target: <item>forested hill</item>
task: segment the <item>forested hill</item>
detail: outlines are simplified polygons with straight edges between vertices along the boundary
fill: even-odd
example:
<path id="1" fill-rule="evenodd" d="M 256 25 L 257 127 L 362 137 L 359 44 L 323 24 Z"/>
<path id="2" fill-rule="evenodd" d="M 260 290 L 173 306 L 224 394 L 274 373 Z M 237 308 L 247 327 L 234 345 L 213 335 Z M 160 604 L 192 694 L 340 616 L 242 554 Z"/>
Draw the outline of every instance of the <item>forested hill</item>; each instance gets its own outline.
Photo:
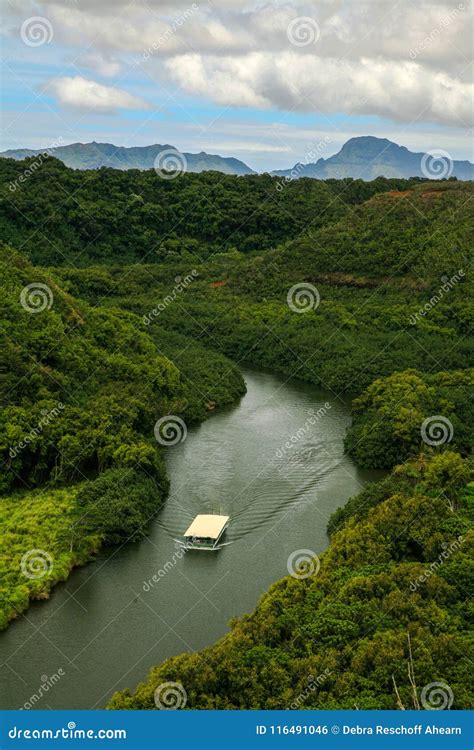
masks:
<path id="1" fill-rule="evenodd" d="M 4 465 L 0 525 L 9 550 L 0 560 L 3 625 L 27 606 L 29 597 L 39 598 L 102 545 L 140 536 L 165 497 L 167 485 L 160 448 L 153 436 L 154 420 L 171 412 L 188 420 L 204 419 L 217 406 L 235 401 L 245 390 L 236 362 L 246 361 L 353 397 L 353 423 L 345 447 L 359 465 L 394 470 L 391 476 L 350 501 L 331 521 L 331 545 L 322 558 L 320 574 L 306 579 L 284 578 L 273 586 L 253 613 L 238 620 L 223 640 L 201 653 L 176 657 L 156 667 L 134 694 L 124 691 L 113 698 L 113 708 L 154 708 L 153 689 L 167 679 L 184 683 L 190 708 L 416 708 L 408 664 L 420 687 L 443 679 L 454 692 L 454 709 L 472 704 L 467 656 L 472 488 L 472 323 L 472 183 L 392 179 L 283 182 L 269 175 L 225 176 L 209 172 L 162 180 L 152 171 L 75 171 L 50 158 L 20 181 L 25 163 L 0 159 L 3 178 L 0 230 L 22 253 L 2 247 L 3 357 L 0 379 L 4 401 L 1 448 Z M 54 574 L 26 584 L 19 572 L 23 552 L 43 545 L 55 554 Z M 447 441 L 431 444 L 422 439 L 421 425 L 436 414 L 448 422 Z M 44 304 L 43 313 L 31 314 L 23 304 Z M 39 284 L 44 296 L 28 296 L 30 284 Z M 448 547 L 451 555 L 438 572 L 436 564 Z M 12 455 L 26 433 L 31 440 Z"/>
<path id="2" fill-rule="evenodd" d="M 310 228 L 314 231 L 342 218 L 351 207 L 383 192 L 405 190 L 421 182 L 381 178 L 372 182 L 351 179 L 320 181 L 307 179 L 284 182 L 268 175 L 251 175 L 240 177 L 209 172 L 201 174 L 182 174 L 171 180 L 161 178 L 153 171 L 121 171 L 109 169 L 81 172 L 67 168 L 58 159 L 48 158 L 38 168 L 33 158 L 21 162 L 10 159 L 0 159 L 1 197 L 0 230 L 3 238 L 29 255 L 33 262 L 45 265 L 125 264 L 145 260 L 150 263 L 183 259 L 205 259 L 214 253 L 229 252 L 261 252 L 293 239 Z"/>

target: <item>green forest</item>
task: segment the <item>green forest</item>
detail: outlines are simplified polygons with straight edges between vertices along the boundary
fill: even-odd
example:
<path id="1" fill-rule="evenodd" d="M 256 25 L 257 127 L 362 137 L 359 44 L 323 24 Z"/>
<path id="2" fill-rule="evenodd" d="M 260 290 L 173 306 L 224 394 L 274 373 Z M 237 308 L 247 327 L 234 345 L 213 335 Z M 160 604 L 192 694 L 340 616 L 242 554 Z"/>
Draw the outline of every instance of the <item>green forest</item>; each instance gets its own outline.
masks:
<path id="1" fill-rule="evenodd" d="M 440 679 L 450 684 L 456 709 L 472 706 L 471 674 L 462 658 L 472 650 L 472 530 L 474 491 L 472 452 L 474 362 L 472 256 L 474 183 L 445 180 L 296 180 L 283 184 L 269 175 L 184 174 L 164 181 L 152 170 L 78 172 L 50 157 L 36 170 L 32 160 L 1 159 L 0 262 L 1 307 L 0 518 L 0 629 L 22 614 L 31 600 L 47 598 L 56 583 L 66 580 L 72 569 L 93 559 L 101 547 L 141 540 L 166 500 L 169 486 L 163 447 L 153 432 L 157 421 L 173 414 L 189 425 L 209 419 L 219 407 L 236 404 L 246 391 L 239 364 L 248 363 L 310 383 L 352 400 L 352 423 L 345 437 L 345 449 L 359 467 L 385 470 L 385 477 L 369 485 L 331 517 L 319 575 L 301 580 L 288 576 L 273 584 L 252 613 L 234 619 L 227 634 L 207 650 L 175 656 L 154 667 L 138 688 L 115 693 L 109 708 L 155 709 L 154 690 L 170 679 L 186 685 L 188 708 L 418 709 L 418 688 Z M 24 552 L 47 545 L 56 563 L 42 578 L 24 576 Z M 32 175 L 18 182 L 27 167 Z"/>

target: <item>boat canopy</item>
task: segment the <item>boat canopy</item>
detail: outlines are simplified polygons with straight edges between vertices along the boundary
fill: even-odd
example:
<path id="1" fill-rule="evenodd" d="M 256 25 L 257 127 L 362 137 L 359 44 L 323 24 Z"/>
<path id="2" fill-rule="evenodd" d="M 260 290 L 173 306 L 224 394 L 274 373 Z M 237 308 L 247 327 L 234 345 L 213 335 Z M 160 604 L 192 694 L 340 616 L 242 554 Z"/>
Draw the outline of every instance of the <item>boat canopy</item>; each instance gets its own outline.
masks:
<path id="1" fill-rule="evenodd" d="M 215 515 L 197 515 L 184 534 L 184 537 L 194 537 L 212 539 L 214 540 L 219 538 L 229 520 L 229 516 Z"/>

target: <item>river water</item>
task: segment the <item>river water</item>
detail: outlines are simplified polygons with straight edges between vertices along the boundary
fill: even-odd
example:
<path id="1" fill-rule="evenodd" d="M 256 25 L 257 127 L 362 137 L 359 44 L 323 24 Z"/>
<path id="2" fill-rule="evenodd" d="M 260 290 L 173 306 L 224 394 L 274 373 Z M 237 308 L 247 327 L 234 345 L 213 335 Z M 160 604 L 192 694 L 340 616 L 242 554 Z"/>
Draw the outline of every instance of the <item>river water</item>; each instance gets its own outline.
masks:
<path id="1" fill-rule="evenodd" d="M 102 708 L 115 690 L 135 687 L 151 667 L 169 656 L 209 646 L 227 631 L 230 617 L 251 611 L 269 585 L 287 573 L 287 558 L 299 549 L 321 553 L 327 545 L 326 527 L 330 514 L 375 475 L 357 469 L 343 451 L 343 438 L 350 421 L 349 404 L 313 386 L 260 371 L 244 370 L 248 391 L 238 405 L 218 412 L 207 421 L 189 430 L 185 442 L 166 450 L 171 486 L 170 495 L 143 542 L 103 551 L 94 562 L 74 571 L 66 582 L 57 586 L 47 602 L 37 602 L 0 636 L 1 704 L 3 708 L 26 708 L 43 683 L 51 685 L 34 704 L 37 709 Z M 180 555 L 175 542 L 196 514 L 218 512 L 232 517 L 225 538 L 226 546 L 216 552 L 195 551 Z"/>

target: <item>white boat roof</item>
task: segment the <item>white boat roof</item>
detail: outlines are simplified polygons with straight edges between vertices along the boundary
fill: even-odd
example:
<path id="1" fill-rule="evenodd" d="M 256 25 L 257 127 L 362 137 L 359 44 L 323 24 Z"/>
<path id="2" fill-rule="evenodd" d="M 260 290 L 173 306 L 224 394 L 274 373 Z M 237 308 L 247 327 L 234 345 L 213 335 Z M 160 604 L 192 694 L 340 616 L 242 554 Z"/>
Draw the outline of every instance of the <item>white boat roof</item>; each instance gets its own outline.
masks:
<path id="1" fill-rule="evenodd" d="M 217 515 L 197 515 L 189 527 L 184 534 L 185 537 L 193 536 L 214 539 L 218 538 L 229 520 L 229 516 Z"/>

